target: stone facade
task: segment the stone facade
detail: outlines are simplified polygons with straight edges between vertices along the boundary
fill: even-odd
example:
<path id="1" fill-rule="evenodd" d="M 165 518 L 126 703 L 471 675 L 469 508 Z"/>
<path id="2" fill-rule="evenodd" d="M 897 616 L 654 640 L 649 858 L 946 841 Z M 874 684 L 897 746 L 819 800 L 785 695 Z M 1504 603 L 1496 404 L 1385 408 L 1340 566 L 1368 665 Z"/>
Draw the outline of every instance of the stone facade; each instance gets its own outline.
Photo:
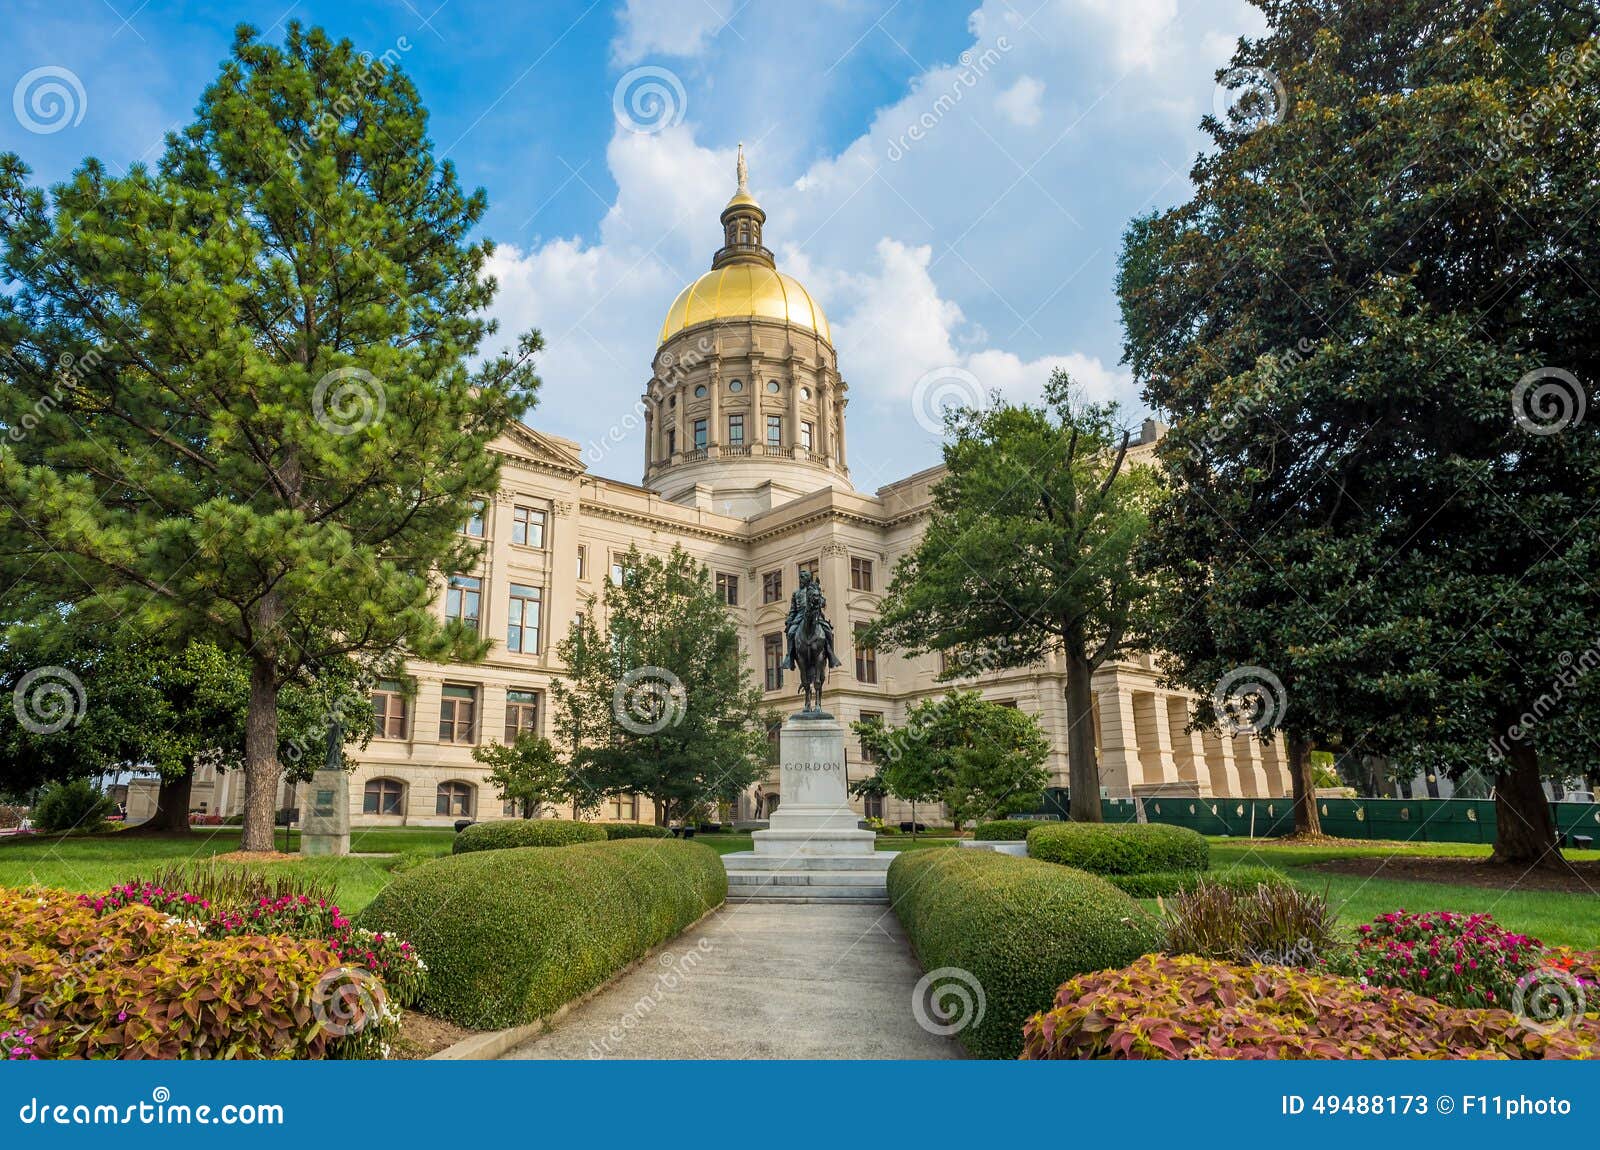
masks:
<path id="1" fill-rule="evenodd" d="M 482 516 L 483 557 L 468 587 L 440 591 L 440 609 L 448 612 L 475 590 L 480 628 L 497 643 L 485 662 L 468 666 L 413 663 L 414 695 L 356 759 L 349 797 L 353 825 L 447 825 L 459 818 L 495 819 L 507 813 L 471 756 L 472 742 L 512 736 L 508 713 L 562 745 L 548 706 L 557 644 L 630 547 L 662 555 L 678 544 L 713 571 L 728 593 L 750 666 L 774 707 L 797 708 L 795 675 L 770 671 L 770 649 L 781 641 L 784 614 L 802 564 L 814 568 L 827 596 L 843 667 L 830 675 L 823 704 L 845 723 L 874 715 L 897 725 L 916 702 L 945 693 L 938 655 L 912 659 L 858 650 L 854 631 L 874 618 L 892 570 L 921 537 L 941 468 L 923 471 L 866 495 L 850 486 L 844 433 L 848 396 L 821 308 L 795 281 L 778 273 L 760 235 L 766 218 L 742 180 L 722 217 L 726 240 L 710 271 L 673 302 L 640 404 L 645 450 L 643 486 L 591 475 L 588 460 L 605 461 L 602 439 L 581 445 L 519 424 L 494 444 L 503 461 L 501 489 Z M 1151 659 L 1104 665 L 1093 678 L 1102 787 L 1109 797 L 1150 794 L 1280 796 L 1289 790 L 1283 742 L 1187 732 L 1191 696 L 1161 688 Z M 1050 657 L 1037 666 L 980 674 L 959 684 L 1037 715 L 1055 745 L 1048 765 L 1053 785 L 1067 785 L 1064 668 Z M 231 776 L 196 781 L 196 801 L 226 812 L 240 807 Z M 779 789 L 776 769 L 730 813 L 745 818 L 770 810 Z M 601 818 L 652 820 L 648 799 L 607 801 Z M 896 821 L 911 818 L 910 808 L 890 800 L 870 810 L 854 799 L 858 810 Z M 1162 428 L 1150 422 L 1130 461 L 1146 465 Z M 851 738 L 846 761 L 852 781 L 874 771 Z M 515 609 L 524 615 L 522 650 L 511 650 Z"/>

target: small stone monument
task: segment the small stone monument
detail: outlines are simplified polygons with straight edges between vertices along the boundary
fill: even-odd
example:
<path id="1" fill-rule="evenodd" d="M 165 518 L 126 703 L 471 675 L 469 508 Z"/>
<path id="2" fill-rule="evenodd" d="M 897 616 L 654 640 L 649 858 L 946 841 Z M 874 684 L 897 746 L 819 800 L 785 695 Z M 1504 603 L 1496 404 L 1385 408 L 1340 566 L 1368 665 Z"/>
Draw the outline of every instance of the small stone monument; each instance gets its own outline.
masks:
<path id="1" fill-rule="evenodd" d="M 849 806 L 845 777 L 845 724 L 830 716 L 814 716 L 801 712 L 786 719 L 779 734 L 780 804 L 771 815 L 768 829 L 753 832 L 754 850 L 757 855 L 803 857 L 875 854 L 875 832 L 859 828 L 859 816 Z"/>
<path id="2" fill-rule="evenodd" d="M 307 789 L 308 796 L 301 824 L 300 853 L 307 856 L 346 856 L 349 852 L 349 777 L 343 767 L 343 725 L 336 717 L 330 724 L 324 765 L 313 774 Z"/>

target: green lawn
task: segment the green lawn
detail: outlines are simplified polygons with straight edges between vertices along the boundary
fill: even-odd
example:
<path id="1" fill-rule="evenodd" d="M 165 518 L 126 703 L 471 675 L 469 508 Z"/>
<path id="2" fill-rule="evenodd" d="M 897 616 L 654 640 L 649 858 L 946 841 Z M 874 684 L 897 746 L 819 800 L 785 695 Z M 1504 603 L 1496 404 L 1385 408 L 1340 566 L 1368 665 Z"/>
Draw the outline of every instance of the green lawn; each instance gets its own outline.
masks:
<path id="1" fill-rule="evenodd" d="M 1211 839 L 1213 869 L 1246 863 L 1269 865 L 1283 869 L 1305 888 L 1325 893 L 1350 927 L 1397 909 L 1491 912 L 1502 925 L 1550 943 L 1589 948 L 1600 946 L 1600 899 L 1591 895 L 1527 891 L 1497 891 L 1480 887 L 1356 877 L 1311 870 L 1308 865 L 1336 858 L 1411 855 L 1487 858 L 1491 849 L 1487 845 L 1442 843 L 1407 845 L 1380 843 L 1358 847 L 1277 846 L 1269 840 L 1244 840 L 1222 837 Z M 1568 851 L 1568 857 L 1577 860 L 1600 858 L 1600 851 Z"/>
<path id="2" fill-rule="evenodd" d="M 170 864 L 202 859 L 239 849 L 238 827 L 198 828 L 186 836 L 148 836 L 119 833 L 61 837 L 29 836 L 0 838 L 0 886 L 16 887 L 38 885 L 77 891 L 102 890 L 118 882 L 145 876 Z M 351 850 L 366 853 L 398 853 L 394 858 L 307 859 L 291 862 L 260 864 L 275 873 L 304 873 L 335 882 L 338 905 L 348 913 L 361 909 L 388 883 L 401 854 L 436 856 L 450 853 L 453 829 L 416 828 L 412 829 L 373 828 L 353 831 Z M 290 850 L 298 849 L 298 833 L 290 833 Z M 284 840 L 281 830 L 275 839 L 281 850 Z"/>

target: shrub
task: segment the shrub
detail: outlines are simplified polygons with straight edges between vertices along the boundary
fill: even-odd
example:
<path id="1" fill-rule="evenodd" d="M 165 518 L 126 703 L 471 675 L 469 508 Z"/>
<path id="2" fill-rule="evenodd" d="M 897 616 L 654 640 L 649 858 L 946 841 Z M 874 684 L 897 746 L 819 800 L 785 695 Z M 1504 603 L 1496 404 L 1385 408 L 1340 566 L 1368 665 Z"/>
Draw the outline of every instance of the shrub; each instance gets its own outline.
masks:
<path id="1" fill-rule="evenodd" d="M 526 819 L 472 824 L 458 833 L 453 841 L 452 852 L 456 854 L 480 851 L 527 847 L 560 847 L 585 842 L 605 841 L 608 836 L 602 824 L 556 819 Z"/>
<path id="2" fill-rule="evenodd" d="M 1226 884 L 1203 881 L 1177 894 L 1167 906 L 1167 950 L 1173 953 L 1242 962 L 1292 966 L 1311 966 L 1321 964 L 1338 946 L 1337 917 L 1325 898 L 1289 884 L 1261 885 L 1242 891 Z"/>
<path id="3" fill-rule="evenodd" d="M 1203 836 L 1190 829 L 1160 824 L 1117 824 L 1061 823 L 1036 827 L 1027 834 L 1029 857 L 1103 875 L 1206 870 L 1209 865 L 1209 847 Z"/>
<path id="4" fill-rule="evenodd" d="M 539 1020 L 599 984 L 655 946 L 675 936 L 726 898 L 727 876 L 717 852 L 700 844 L 645 839 L 581 844 L 559 850 L 525 849 L 486 851 L 447 858 L 397 877 L 358 916 L 358 926 L 408 938 L 427 956 L 430 976 L 420 1004 L 426 1011 L 472 1028 L 498 1028 Z"/>
<path id="5" fill-rule="evenodd" d="M 1055 820 L 1030 820 L 1018 819 L 983 822 L 976 824 L 973 830 L 973 839 L 977 841 L 1021 841 L 1026 839 L 1030 831 L 1036 827 L 1061 825 Z"/>
<path id="6" fill-rule="evenodd" d="M 49 833 L 58 833 L 76 830 L 91 831 L 98 829 L 115 806 L 110 798 L 84 778 L 66 782 L 53 784 L 46 788 L 38 800 L 31 817 L 36 828 Z"/>
<path id="7" fill-rule="evenodd" d="M 975 1009 L 959 1037 L 968 1050 L 979 1057 L 1015 1057 L 1020 1048 L 1022 1021 L 1049 1002 L 1060 982 L 1078 973 L 1121 965 L 1160 946 L 1160 931 L 1156 919 L 1104 880 L 1080 871 L 987 851 L 928 850 L 900 852 L 887 872 L 890 900 L 925 970 L 957 968 L 957 981 L 973 980 L 983 995 L 981 1018 Z"/>
<path id="8" fill-rule="evenodd" d="M 1053 1007 L 1032 1017 L 1024 1027 L 1024 1059 L 1358 1059 L 1486 1057 L 1525 1059 L 1600 1057 L 1600 1027 L 1590 1020 L 1548 1034 L 1525 1027 L 1509 1011 L 1464 1009 L 1405 992 L 1364 986 L 1355 980 L 1326 973 L 1264 966 L 1241 966 L 1196 956 L 1144 956 L 1123 970 L 1106 970 L 1071 979 L 1059 988 Z"/>
<path id="9" fill-rule="evenodd" d="M 672 838 L 671 829 L 651 824 L 646 824 L 622 822 L 599 824 L 603 827 L 605 835 L 608 840 L 643 838 Z"/>
<path id="10" fill-rule="evenodd" d="M 10 992 L 0 1003 L 0 1031 L 10 1035 L 12 1057 L 19 1043 L 37 1058 L 302 1058 L 323 1056 L 332 1036 L 318 1015 L 319 988 L 341 964 L 322 942 L 258 936 L 206 939 L 194 928 L 150 907 L 133 904 L 103 916 L 66 892 L 0 890 L 0 968 L 12 973 Z"/>
<path id="11" fill-rule="evenodd" d="M 1374 985 L 1401 988 L 1464 1007 L 1511 1007 L 1518 983 L 1545 965 L 1546 950 L 1538 940 L 1504 929 L 1487 913 L 1469 915 L 1450 912 L 1411 913 L 1403 910 L 1381 916 L 1359 927 L 1355 951 L 1344 966 L 1347 972 Z"/>

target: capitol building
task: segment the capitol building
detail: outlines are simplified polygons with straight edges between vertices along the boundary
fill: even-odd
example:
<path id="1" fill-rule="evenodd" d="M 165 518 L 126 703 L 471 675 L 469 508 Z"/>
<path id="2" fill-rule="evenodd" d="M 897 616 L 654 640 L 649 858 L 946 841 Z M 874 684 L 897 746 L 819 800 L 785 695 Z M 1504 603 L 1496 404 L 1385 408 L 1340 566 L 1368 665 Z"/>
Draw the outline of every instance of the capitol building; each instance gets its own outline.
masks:
<path id="1" fill-rule="evenodd" d="M 662 555 L 678 544 L 708 567 L 740 629 L 749 664 L 774 710 L 798 708 L 796 673 L 782 670 L 784 615 L 801 569 L 814 571 L 826 592 L 842 666 L 829 676 L 824 705 L 844 722 L 875 717 L 899 725 L 911 705 L 949 690 L 937 654 L 910 659 L 864 647 L 858 633 L 874 618 L 894 567 L 918 542 L 943 468 L 931 468 L 867 493 L 851 486 L 847 442 L 849 387 L 841 373 L 824 308 L 801 283 L 780 271 L 763 237 L 767 216 L 747 189 L 741 159 L 738 188 L 721 213 L 724 238 L 707 271 L 669 302 L 641 402 L 644 453 L 641 483 L 591 475 L 576 443 L 518 423 L 494 444 L 503 460 L 500 490 L 464 528 L 485 545 L 477 568 L 450 577 L 440 593 L 440 612 L 473 623 L 496 644 L 481 664 L 410 664 L 411 684 L 384 683 L 375 695 L 376 732 L 350 777 L 352 825 L 447 825 L 460 818 L 493 819 L 511 816 L 471 753 L 473 745 L 535 731 L 563 745 L 549 706 L 551 683 L 562 671 L 555 649 L 583 607 L 617 577 L 629 548 Z M 1105 665 L 1094 675 L 1095 731 L 1105 795 L 1281 796 L 1290 788 L 1283 742 L 1187 731 L 1192 696 L 1162 688 L 1149 657 Z M 1065 668 L 1052 657 L 1035 666 L 983 673 L 955 684 L 1037 715 L 1054 747 L 1048 766 L 1053 785 L 1067 785 Z M 201 773 L 194 787 L 195 804 L 226 813 L 242 806 L 242 777 Z M 733 818 L 768 813 L 780 799 L 777 768 L 742 797 Z M 605 799 L 598 818 L 652 821 L 650 801 L 643 796 Z M 853 800 L 864 814 L 899 821 L 911 813 L 893 800 Z M 1151 421 L 1129 457 L 1147 462 L 1162 428 Z M 875 771 L 852 741 L 847 770 L 852 781 Z M 917 818 L 938 821 L 924 803 Z"/>

